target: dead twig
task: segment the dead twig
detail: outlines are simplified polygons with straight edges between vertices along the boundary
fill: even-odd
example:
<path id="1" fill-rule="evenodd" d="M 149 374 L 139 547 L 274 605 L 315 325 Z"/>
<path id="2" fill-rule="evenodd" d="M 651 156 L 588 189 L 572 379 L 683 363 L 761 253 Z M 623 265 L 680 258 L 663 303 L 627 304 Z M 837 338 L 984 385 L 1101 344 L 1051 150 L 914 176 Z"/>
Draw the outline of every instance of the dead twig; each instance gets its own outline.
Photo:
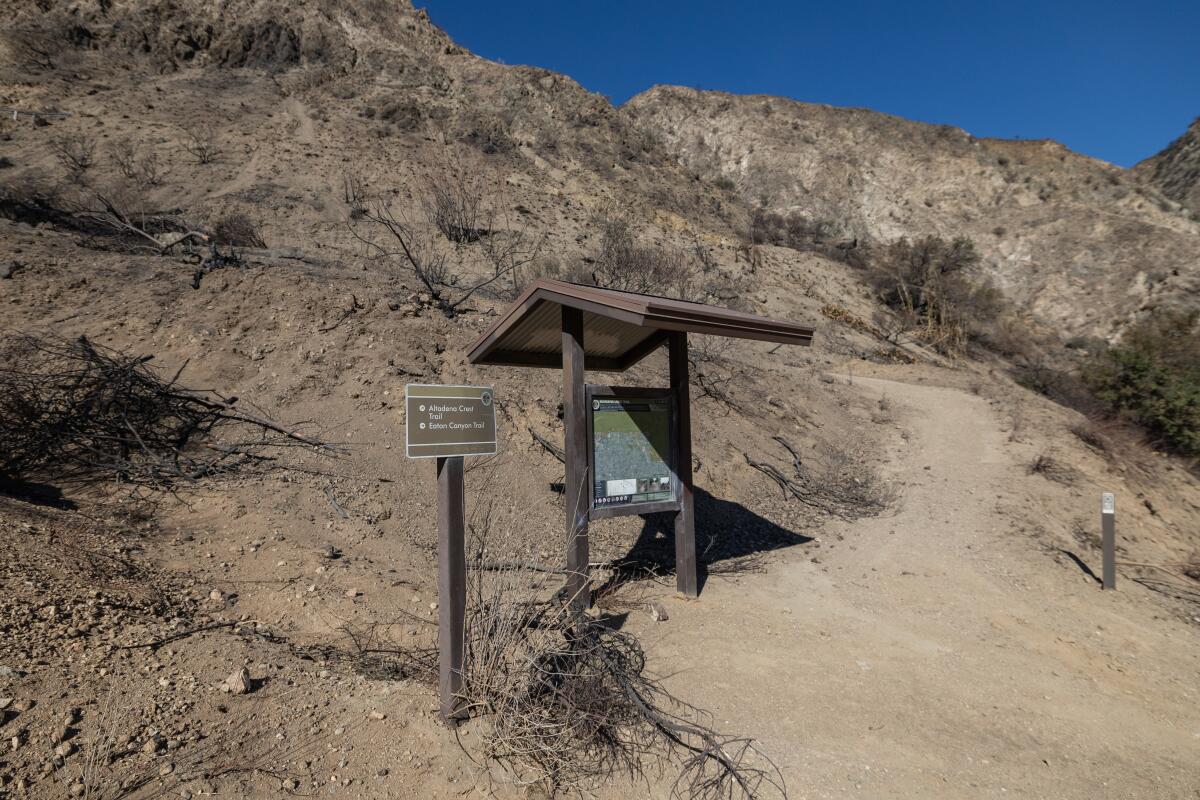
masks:
<path id="1" fill-rule="evenodd" d="M 526 427 L 533 439 L 560 462 L 565 464 L 565 455 L 564 451 L 542 436 L 531 427 Z"/>

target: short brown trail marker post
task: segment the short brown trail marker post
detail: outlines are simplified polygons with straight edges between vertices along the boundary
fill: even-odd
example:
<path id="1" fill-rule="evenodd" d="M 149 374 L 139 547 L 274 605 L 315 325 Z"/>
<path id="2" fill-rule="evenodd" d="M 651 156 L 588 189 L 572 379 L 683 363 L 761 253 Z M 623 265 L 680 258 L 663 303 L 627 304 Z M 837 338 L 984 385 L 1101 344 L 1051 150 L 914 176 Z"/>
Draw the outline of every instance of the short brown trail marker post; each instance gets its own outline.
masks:
<path id="1" fill-rule="evenodd" d="M 1106 492 L 1102 494 L 1102 512 L 1101 516 L 1102 526 L 1102 588 L 1106 590 L 1115 590 L 1116 576 L 1115 539 L 1115 494 Z"/>
<path id="2" fill-rule="evenodd" d="M 464 716 L 462 695 L 465 642 L 466 579 L 465 538 L 464 455 L 493 455 L 496 451 L 496 429 L 492 387 L 456 386 L 410 384 L 406 388 L 406 455 L 410 458 L 436 458 L 438 551 L 438 627 L 440 715 L 453 726 Z"/>

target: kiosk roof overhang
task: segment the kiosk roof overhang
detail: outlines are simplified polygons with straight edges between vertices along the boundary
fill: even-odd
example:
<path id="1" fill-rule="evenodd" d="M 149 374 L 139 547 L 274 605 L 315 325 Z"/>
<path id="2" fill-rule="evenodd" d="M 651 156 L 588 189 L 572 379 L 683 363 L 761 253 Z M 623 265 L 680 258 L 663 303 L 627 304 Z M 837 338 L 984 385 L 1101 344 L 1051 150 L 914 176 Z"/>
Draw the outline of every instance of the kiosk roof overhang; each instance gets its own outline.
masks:
<path id="1" fill-rule="evenodd" d="M 561 308 L 575 308 L 583 312 L 583 343 L 586 369 L 603 371 L 624 371 L 665 343 L 670 332 L 684 332 L 741 338 L 804 346 L 812 344 L 813 328 L 708 305 L 542 278 L 530 285 L 501 317 L 482 334 L 468 352 L 470 363 L 478 364 L 557 368 L 561 366 L 562 338 Z"/>

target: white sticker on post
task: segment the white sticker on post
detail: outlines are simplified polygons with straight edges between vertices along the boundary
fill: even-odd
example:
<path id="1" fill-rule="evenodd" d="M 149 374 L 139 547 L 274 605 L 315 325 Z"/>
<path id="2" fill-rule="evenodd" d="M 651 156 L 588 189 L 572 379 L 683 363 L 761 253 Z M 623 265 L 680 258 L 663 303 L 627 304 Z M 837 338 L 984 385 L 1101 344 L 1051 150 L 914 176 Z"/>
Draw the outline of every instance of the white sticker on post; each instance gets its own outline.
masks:
<path id="1" fill-rule="evenodd" d="M 1115 494 L 1106 492 L 1102 494 L 1102 514 L 1115 514 Z"/>

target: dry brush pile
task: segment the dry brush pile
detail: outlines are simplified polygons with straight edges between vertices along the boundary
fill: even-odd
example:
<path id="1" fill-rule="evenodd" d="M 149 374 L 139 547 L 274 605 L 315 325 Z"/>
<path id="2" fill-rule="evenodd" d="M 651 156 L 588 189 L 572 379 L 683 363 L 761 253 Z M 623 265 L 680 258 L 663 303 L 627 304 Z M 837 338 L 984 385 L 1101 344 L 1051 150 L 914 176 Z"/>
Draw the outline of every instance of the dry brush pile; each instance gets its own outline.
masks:
<path id="1" fill-rule="evenodd" d="M 594 615 L 573 611 L 565 590 L 556 590 L 563 573 L 520 562 L 505 562 L 496 568 L 489 560 L 486 543 L 477 539 L 470 558 L 463 699 L 468 713 L 487 717 L 481 755 L 501 767 L 508 778 L 524 785 L 541 785 L 552 795 L 585 791 L 622 777 L 641 782 L 673 770 L 672 797 L 705 800 L 787 797 L 781 773 L 749 738 L 725 735 L 712 728 L 705 713 L 672 695 L 647 669 L 647 657 L 636 637 L 610 627 Z"/>
<path id="2" fill-rule="evenodd" d="M 165 378 L 148 367 L 153 356 L 132 356 L 97 345 L 85 337 L 70 340 L 14 334 L 0 339 L 0 481 L 19 484 L 38 483 L 88 485 L 115 482 L 134 488 L 173 489 L 187 483 L 244 469 L 278 467 L 283 449 L 296 447 L 323 453 L 335 452 L 330 446 L 247 410 L 233 397 L 186 388 L 178 383 L 182 369 Z"/>

